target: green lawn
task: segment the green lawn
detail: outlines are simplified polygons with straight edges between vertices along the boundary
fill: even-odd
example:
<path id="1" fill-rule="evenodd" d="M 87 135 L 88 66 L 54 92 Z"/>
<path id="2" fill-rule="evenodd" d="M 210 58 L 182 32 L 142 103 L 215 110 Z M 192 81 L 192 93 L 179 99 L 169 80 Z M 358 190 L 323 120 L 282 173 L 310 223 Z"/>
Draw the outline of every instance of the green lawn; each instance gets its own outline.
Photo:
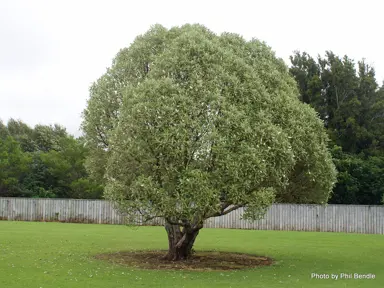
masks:
<path id="1" fill-rule="evenodd" d="M 253 253 L 274 258 L 277 262 L 272 266 L 243 271 L 229 272 L 197 272 L 136 270 L 92 259 L 93 254 L 124 250 L 167 249 L 166 234 L 162 227 L 140 227 L 137 231 L 125 226 L 104 225 L 21 222 L 0 221 L 0 287 L 34 288 L 87 287 L 97 288 L 124 287 L 211 287 L 281 287 L 285 288 L 296 287 L 384 287 L 384 235 L 370 235 L 327 233 L 237 230 L 219 229 L 202 229 L 196 244 L 196 250 L 214 250 Z M 372 280 L 339 279 L 331 280 L 311 279 L 311 273 L 326 274 L 354 273 L 365 274 L 375 274 L 376 278 Z"/>

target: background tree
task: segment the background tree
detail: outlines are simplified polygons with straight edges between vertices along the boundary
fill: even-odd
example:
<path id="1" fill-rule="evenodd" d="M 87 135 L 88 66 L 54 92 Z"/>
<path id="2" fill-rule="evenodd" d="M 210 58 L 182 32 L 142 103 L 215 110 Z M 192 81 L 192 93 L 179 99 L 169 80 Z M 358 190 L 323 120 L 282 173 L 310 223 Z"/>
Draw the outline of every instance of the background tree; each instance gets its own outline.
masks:
<path id="1" fill-rule="evenodd" d="M 139 213 L 147 220 L 153 217 L 165 217 L 169 248 L 166 258 L 176 260 L 187 258 L 205 219 L 224 215 L 241 207 L 245 207 L 244 219 L 257 219 L 273 201 L 297 203 L 325 203 L 336 179 L 336 172 L 327 148 L 328 138 L 321 122 L 313 109 L 297 100 L 296 84 L 283 61 L 276 58 L 269 47 L 257 40 L 247 41 L 235 34 L 224 33 L 219 37 L 200 25 L 188 25 L 168 30 L 158 25 L 137 38 L 129 48 L 120 51 L 109 70 L 92 86 L 83 124 L 86 139 L 92 151 L 89 155 L 89 169 L 92 174 L 104 177 L 106 184 L 105 197 L 115 202 L 120 210 L 134 217 Z"/>
<path id="2" fill-rule="evenodd" d="M 55 197 L 62 198 L 76 198 L 80 199 L 89 198 L 101 198 L 103 188 L 87 179 L 88 175 L 84 166 L 85 156 L 87 152 L 82 143 L 71 137 L 64 137 L 56 144 L 61 148 L 60 152 L 53 149 L 45 153 L 41 153 L 39 156 L 40 160 L 44 167 L 46 167 L 44 185 L 44 189 L 51 192 Z"/>
<path id="3" fill-rule="evenodd" d="M 43 152 L 56 151 L 63 151 L 62 143 L 63 145 L 62 140 L 68 138 L 69 136 L 65 128 L 57 124 L 53 125 L 36 125 L 33 130 L 33 134 L 32 136 L 36 146 L 36 150 Z"/>
<path id="4" fill-rule="evenodd" d="M 6 125 L 0 122 L 0 135 L 3 161 L 1 168 L 3 170 L 0 174 L 0 181 L 2 184 L 2 196 L 24 197 L 61 198 L 89 198 L 98 199 L 102 197 L 103 187 L 94 181 L 90 180 L 84 165 L 86 155 L 89 151 L 82 138 L 77 139 L 67 134 L 66 129 L 59 125 L 36 125 L 33 129 L 20 120 L 16 120 L 10 119 Z"/>
<path id="5" fill-rule="evenodd" d="M 6 125 L 5 126 L 1 119 L 0 118 L 0 138 L 1 140 L 5 140 L 6 138 L 6 137 L 10 135 L 8 129 Z"/>
<path id="6" fill-rule="evenodd" d="M 36 145 L 32 133 L 33 135 L 33 129 L 26 124 L 20 120 L 16 120 L 11 118 L 7 123 L 7 128 L 9 133 L 20 145 L 21 149 L 25 152 L 32 152 L 36 150 Z"/>
<path id="7" fill-rule="evenodd" d="M 337 184 L 334 188 L 332 196 L 328 203 L 343 204 L 380 204 L 380 200 L 384 192 L 381 185 L 382 164 L 384 160 L 384 116 L 383 87 L 380 88 L 376 81 L 374 69 L 363 60 L 356 64 L 345 55 L 342 59 L 328 50 L 324 58 L 318 56 L 317 62 L 306 53 L 295 52 L 291 59 L 292 65 L 289 72 L 295 77 L 300 93 L 300 99 L 314 108 L 323 120 L 332 141 L 329 145 L 332 149 L 336 167 L 339 172 Z"/>
<path id="8" fill-rule="evenodd" d="M 9 197 L 16 196 L 20 193 L 21 188 L 19 184 L 23 177 L 25 177 L 28 171 L 28 165 L 30 161 L 29 157 L 23 153 L 18 142 L 11 136 L 7 136 L 0 139 L 0 197 Z"/>
<path id="9" fill-rule="evenodd" d="M 336 185 L 333 190 L 332 196 L 329 201 L 329 203 L 336 204 L 343 204 L 380 205 L 384 192 L 384 157 L 373 156 L 365 157 L 348 153 L 343 153 L 340 146 L 333 150 L 334 159 L 338 172 L 338 180 Z"/>

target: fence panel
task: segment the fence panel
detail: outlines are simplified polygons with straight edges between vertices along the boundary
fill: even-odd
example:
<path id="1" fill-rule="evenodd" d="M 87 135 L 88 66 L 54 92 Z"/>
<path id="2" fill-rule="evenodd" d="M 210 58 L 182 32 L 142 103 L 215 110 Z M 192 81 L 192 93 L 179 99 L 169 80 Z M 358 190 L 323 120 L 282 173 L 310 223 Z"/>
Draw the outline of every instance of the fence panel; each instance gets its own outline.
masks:
<path id="1" fill-rule="evenodd" d="M 240 219 L 245 210 L 241 208 L 221 217 L 210 218 L 205 221 L 205 227 L 210 228 L 248 229 L 271 230 L 302 231 L 343 232 L 351 233 L 384 234 L 384 206 L 352 205 L 324 205 L 274 204 L 268 210 L 265 216 L 261 219 L 254 222 Z M 115 210 L 110 202 L 103 200 L 65 199 L 43 199 L 0 197 L 0 220 L 43 221 L 53 221 L 77 223 L 122 224 L 126 223 L 125 217 Z M 164 219 L 158 218 L 150 220 L 146 225 L 164 225 Z"/>

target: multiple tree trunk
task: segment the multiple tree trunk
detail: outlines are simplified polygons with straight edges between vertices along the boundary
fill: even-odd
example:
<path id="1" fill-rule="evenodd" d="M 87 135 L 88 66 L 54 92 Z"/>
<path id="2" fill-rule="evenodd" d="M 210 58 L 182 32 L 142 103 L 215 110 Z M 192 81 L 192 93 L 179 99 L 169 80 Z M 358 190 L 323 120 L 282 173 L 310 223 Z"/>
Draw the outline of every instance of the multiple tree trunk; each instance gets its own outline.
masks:
<path id="1" fill-rule="evenodd" d="M 204 225 L 199 225 L 193 228 L 191 227 L 184 227 L 182 228 L 178 225 L 174 225 L 166 221 L 165 228 L 168 236 L 168 240 L 169 244 L 168 252 L 165 256 L 164 259 L 171 261 L 176 261 L 185 260 L 191 257 L 192 252 L 192 248 L 199 231 Z"/>

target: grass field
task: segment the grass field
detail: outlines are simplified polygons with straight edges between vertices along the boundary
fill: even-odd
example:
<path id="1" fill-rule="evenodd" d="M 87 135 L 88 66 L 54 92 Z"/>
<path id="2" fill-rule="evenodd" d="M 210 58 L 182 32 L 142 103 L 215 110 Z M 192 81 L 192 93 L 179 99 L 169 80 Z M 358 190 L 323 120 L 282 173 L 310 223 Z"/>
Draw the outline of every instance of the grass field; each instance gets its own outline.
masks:
<path id="1" fill-rule="evenodd" d="M 166 233 L 162 227 L 140 227 L 137 231 L 125 226 L 26 222 L 14 222 L 0 221 L 0 287 L 9 288 L 31 288 L 90 287 L 94 288 L 129 287 L 211 287 L 357 287 L 384 287 L 384 235 L 366 235 L 331 233 L 235 230 L 221 229 L 203 229 L 197 240 L 195 250 L 214 250 L 251 253 L 271 257 L 276 260 L 275 265 L 248 270 L 227 272 L 209 272 L 159 271 L 138 270 L 93 259 L 93 255 L 107 252 L 150 249 L 167 249 Z M 366 274 L 370 273 L 375 275 L 375 279 L 311 279 L 311 273 L 326 274 Z"/>

